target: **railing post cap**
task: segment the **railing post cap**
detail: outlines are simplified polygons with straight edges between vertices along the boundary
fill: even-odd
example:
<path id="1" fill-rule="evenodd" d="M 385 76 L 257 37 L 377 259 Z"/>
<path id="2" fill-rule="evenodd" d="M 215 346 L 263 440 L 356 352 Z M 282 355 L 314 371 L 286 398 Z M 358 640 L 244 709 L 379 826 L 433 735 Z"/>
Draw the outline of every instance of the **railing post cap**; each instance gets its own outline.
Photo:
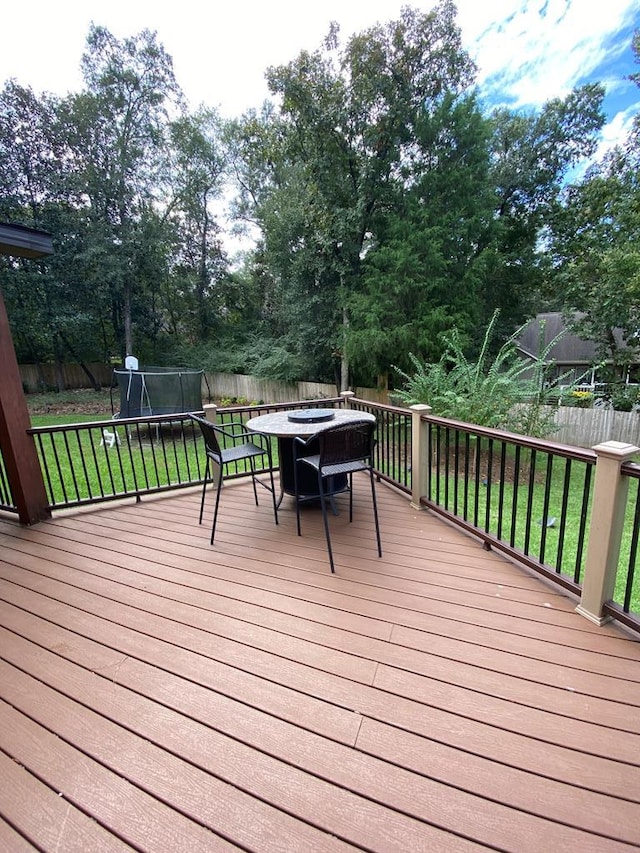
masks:
<path id="1" fill-rule="evenodd" d="M 416 404 L 409 406 L 410 410 L 418 412 L 424 413 L 432 411 L 432 407 L 426 404 Z"/>
<path id="2" fill-rule="evenodd" d="M 205 419 L 215 421 L 216 419 L 216 413 L 218 408 L 217 404 L 214 403 L 210 404 L 205 404 L 203 407 L 204 415 Z"/>
<path id="3" fill-rule="evenodd" d="M 623 459 L 630 458 L 640 452 L 640 448 L 634 445 L 629 443 L 610 440 L 601 443 L 592 447 L 592 448 L 598 455 Z"/>
<path id="4" fill-rule="evenodd" d="M 340 396 L 349 398 L 355 396 L 355 392 L 351 390 L 340 391 Z"/>

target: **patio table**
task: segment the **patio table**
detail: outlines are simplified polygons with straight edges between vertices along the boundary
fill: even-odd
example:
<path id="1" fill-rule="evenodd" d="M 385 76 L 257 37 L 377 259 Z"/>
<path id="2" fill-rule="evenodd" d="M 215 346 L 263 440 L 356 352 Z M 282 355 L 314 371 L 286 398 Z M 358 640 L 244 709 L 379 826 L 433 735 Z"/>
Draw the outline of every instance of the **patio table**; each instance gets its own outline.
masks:
<path id="1" fill-rule="evenodd" d="M 294 462 L 293 445 L 295 437 L 308 438 L 325 429 L 353 421 L 375 421 L 375 415 L 351 409 L 297 409 L 295 410 L 284 410 L 252 418 L 245 423 L 248 430 L 276 437 L 278 441 L 278 449 L 280 480 L 280 504 L 284 494 L 295 496 Z M 300 496 L 307 500 L 314 497 L 319 497 L 317 482 L 314 472 L 302 465 L 298 475 Z M 346 483 L 346 475 L 340 478 L 336 478 L 333 487 L 327 494 L 344 490 Z M 312 455 L 318 450 L 312 442 L 306 450 L 308 455 Z"/>

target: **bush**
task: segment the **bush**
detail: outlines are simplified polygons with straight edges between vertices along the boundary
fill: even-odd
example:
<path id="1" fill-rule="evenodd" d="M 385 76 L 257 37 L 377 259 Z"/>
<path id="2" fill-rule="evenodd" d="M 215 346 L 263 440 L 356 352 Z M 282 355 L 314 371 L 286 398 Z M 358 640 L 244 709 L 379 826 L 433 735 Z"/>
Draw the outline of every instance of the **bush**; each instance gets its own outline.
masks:
<path id="1" fill-rule="evenodd" d="M 636 389 L 632 389 L 625 385 L 617 385 L 612 388 L 607 395 L 614 410 L 627 412 L 632 411 L 638 402 L 638 395 Z"/>
<path id="2" fill-rule="evenodd" d="M 565 399 L 566 405 L 582 408 L 591 408 L 594 400 L 594 396 L 592 392 L 578 390 L 574 390 L 569 393 Z"/>
<path id="3" fill-rule="evenodd" d="M 496 311 L 488 325 L 477 361 L 469 361 L 464 353 L 459 335 L 456 329 L 444 336 L 445 352 L 438 363 L 424 363 L 410 352 L 409 357 L 415 369 L 414 375 L 409 375 L 398 368 L 394 368 L 405 381 L 404 388 L 395 393 L 406 406 L 426 402 L 438 416 L 542 438 L 556 429 L 554 421 L 555 409 L 548 404 L 557 402 L 559 391 L 547 381 L 552 365 L 548 355 L 563 333 L 543 347 L 543 327 L 538 362 L 526 361 L 518 355 L 515 343 L 525 327 L 518 329 L 502 346 L 493 360 L 489 360 L 490 345 L 499 313 Z M 556 380 L 559 385 L 565 377 Z"/>

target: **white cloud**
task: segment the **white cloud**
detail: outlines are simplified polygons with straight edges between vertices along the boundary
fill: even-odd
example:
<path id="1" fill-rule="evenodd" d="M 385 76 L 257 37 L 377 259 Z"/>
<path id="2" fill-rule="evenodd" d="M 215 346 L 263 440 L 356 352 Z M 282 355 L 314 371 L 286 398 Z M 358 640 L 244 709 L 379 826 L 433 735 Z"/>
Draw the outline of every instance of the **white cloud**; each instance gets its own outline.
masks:
<path id="1" fill-rule="evenodd" d="M 613 59 L 606 46 L 609 38 L 640 19 L 640 0 L 609 0 L 605 3 L 591 6 L 569 0 L 542 0 L 538 2 L 505 0 L 483 4 L 470 0 L 459 0 L 459 18 L 463 31 L 469 39 L 468 47 L 479 65 L 479 83 L 489 88 L 492 98 L 515 107 L 538 106 L 553 97 L 566 95 L 579 81 L 595 73 L 605 62 Z M 616 51 L 625 48 L 618 44 Z"/>
<path id="2" fill-rule="evenodd" d="M 202 102 L 221 107 L 224 116 L 238 115 L 249 107 L 258 107 L 268 93 L 263 74 L 268 66 L 288 62 L 301 50 L 319 47 L 332 19 L 339 21 L 343 38 L 377 23 L 397 19 L 406 0 L 370 0 L 366 3 L 325 0 L 320 3 L 302 4 L 297 0 L 247 0 L 243 3 L 202 4 L 199 0 L 184 0 L 176 5 L 147 0 L 85 0 L 84 4 L 71 0 L 34 0 L 30 3 L 11 3 L 3 12 L 3 25 L 0 31 L 0 83 L 10 75 L 35 89 L 63 93 L 81 87 L 79 64 L 90 22 L 104 25 L 120 38 L 147 28 L 158 31 L 159 38 L 174 61 L 177 78 L 193 107 Z M 608 58 L 605 46 L 610 35 L 640 19 L 640 0 L 608 0 L 598 5 L 575 0 L 458 0 L 458 19 L 465 44 L 479 64 L 479 82 L 489 87 L 493 97 L 516 106 L 537 106 L 549 98 L 567 93 L 581 77 L 589 76 Z M 427 10 L 435 4 L 430 0 L 408 4 Z"/>

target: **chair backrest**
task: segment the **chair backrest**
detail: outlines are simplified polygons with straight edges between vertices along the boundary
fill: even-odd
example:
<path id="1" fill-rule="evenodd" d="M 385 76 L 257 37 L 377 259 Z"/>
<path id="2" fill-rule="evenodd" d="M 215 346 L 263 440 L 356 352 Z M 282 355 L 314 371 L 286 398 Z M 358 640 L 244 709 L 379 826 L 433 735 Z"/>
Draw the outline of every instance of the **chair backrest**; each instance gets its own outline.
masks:
<path id="1" fill-rule="evenodd" d="M 317 434 L 319 444 L 320 466 L 367 459 L 372 460 L 376 423 L 372 421 L 353 421 L 335 426 L 321 431 Z"/>
<path id="2" fill-rule="evenodd" d="M 190 414 L 190 418 L 198 424 L 202 433 L 206 448 L 208 454 L 212 455 L 217 458 L 221 458 L 221 451 L 216 432 L 216 427 L 209 421 L 194 414 Z"/>

